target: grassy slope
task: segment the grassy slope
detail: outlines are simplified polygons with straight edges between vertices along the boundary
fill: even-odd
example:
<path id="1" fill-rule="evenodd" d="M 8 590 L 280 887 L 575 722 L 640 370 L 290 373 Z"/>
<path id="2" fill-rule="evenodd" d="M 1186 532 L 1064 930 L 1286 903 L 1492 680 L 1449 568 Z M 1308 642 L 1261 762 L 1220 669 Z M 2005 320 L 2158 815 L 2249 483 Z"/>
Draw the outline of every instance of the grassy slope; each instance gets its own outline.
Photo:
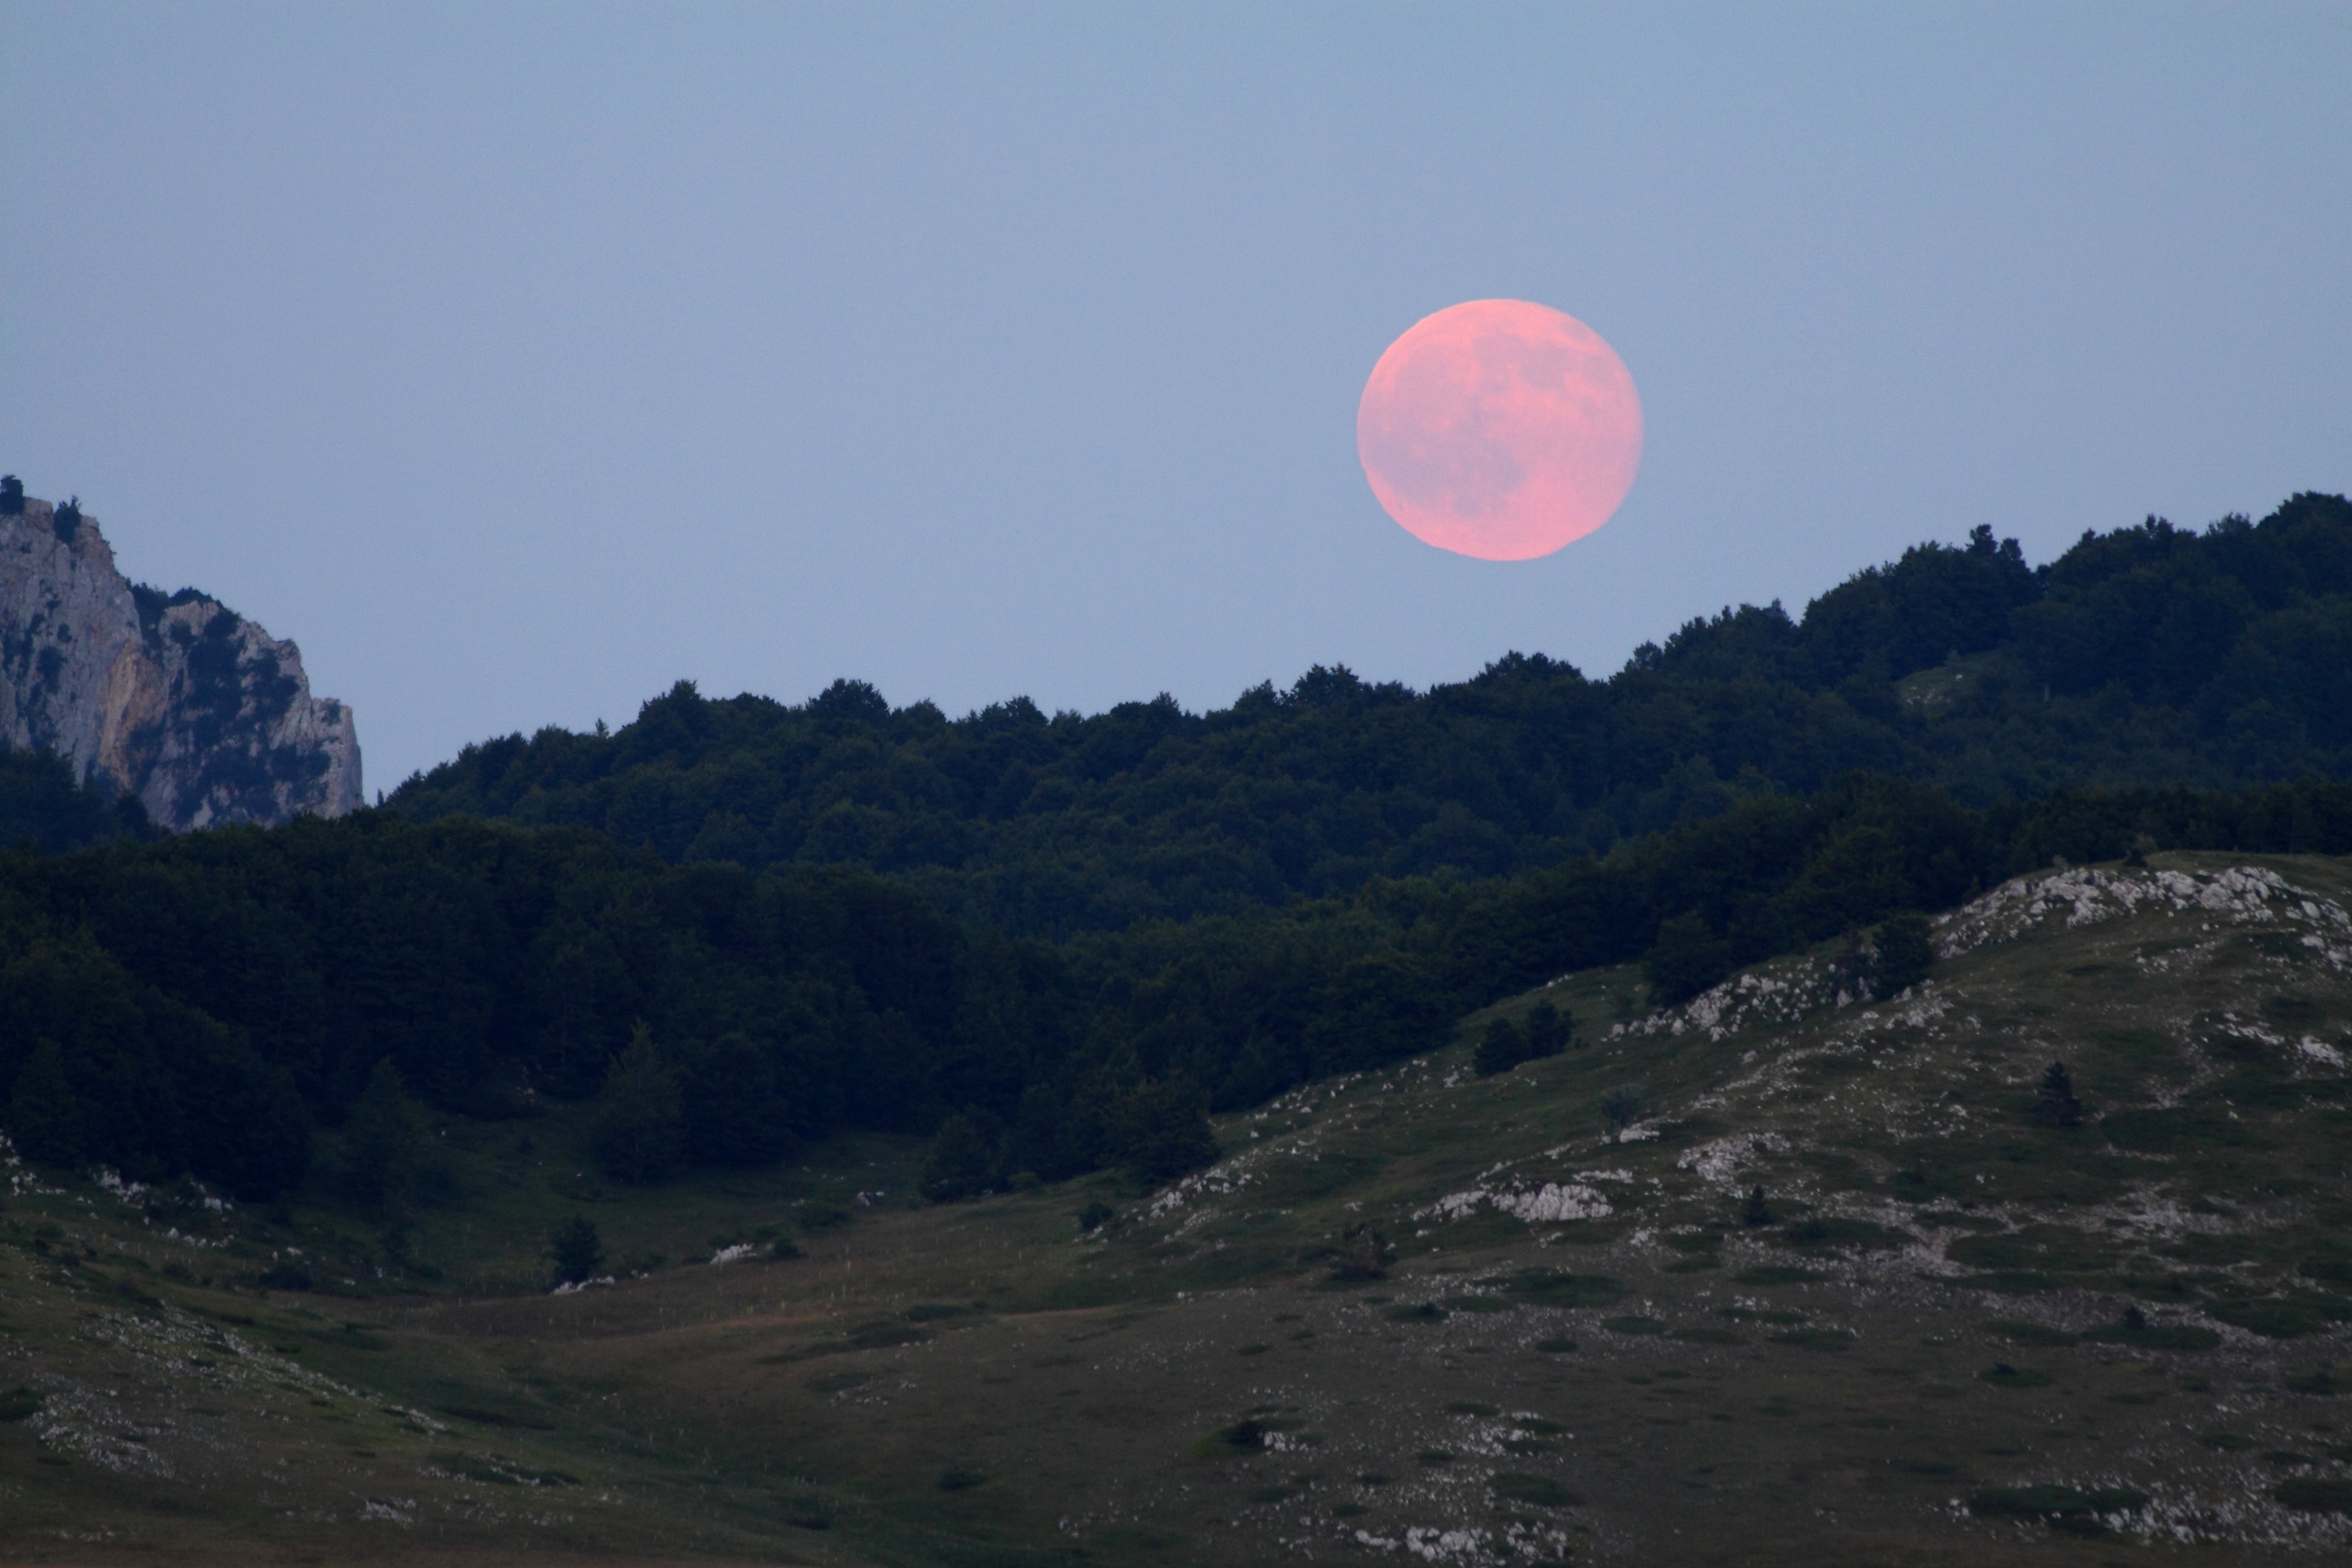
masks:
<path id="1" fill-rule="evenodd" d="M 574 1177 L 562 1120 L 457 1134 L 461 1182 L 497 1192 L 428 1229 L 423 1250 L 477 1289 L 423 1296 L 236 1295 L 164 1278 L 175 1247 L 102 1193 L 18 1196 L 0 1258 L 1 1387 L 29 1384 L 47 1406 L 0 1429 L 0 1542 L 15 1555 L 152 1561 L 152 1547 L 362 1558 L 410 1550 L 586 1550 L 762 1561 L 1249 1563 L 1307 1551 L 1323 1559 L 1488 1561 L 1936 1563 L 2321 1560 L 2352 1547 L 2352 1515 L 2287 1507 L 2352 1483 L 2352 1403 L 2335 1396 L 2352 1306 L 2352 1079 L 2328 1052 L 2352 1056 L 2352 865 L 2273 858 L 2312 906 L 2244 881 L 2161 881 L 2242 862 L 2160 856 L 2155 871 L 2077 873 L 1942 927 L 1964 951 L 1907 1000 L 1837 1008 L 1826 953 L 1780 961 L 1671 1016 L 1643 1016 L 1628 973 L 1575 975 L 1551 990 L 1582 1022 L 1571 1052 L 1492 1080 L 1468 1077 L 1464 1048 L 1318 1087 L 1221 1125 L 1226 1162 L 1082 1238 L 1069 1215 L 1099 1187 L 909 1210 L 887 1195 L 846 1225 L 804 1233 L 804 1259 L 664 1269 L 577 1296 L 480 1295 L 478 1282 L 520 1274 L 549 1217 L 584 1205 L 625 1258 L 706 1249 L 813 1197 L 907 1189 L 903 1147 L 845 1144 L 803 1169 L 623 1194 Z M 2057 1528 L 1992 1511 L 2032 1486 L 2143 1493 L 2143 1507 Z M 1328 1250 L 1369 1221 L 1401 1252 L 1388 1280 L 1335 1287 Z M 2049 1130 L 2027 1114 L 2049 1060 L 2068 1061 L 2092 1124 Z M 1598 1102 L 1625 1083 L 1641 1083 L 1655 1114 L 1624 1143 L 1608 1140 Z M 1740 1225 L 1740 1194 L 1760 1184 L 1778 1223 Z"/>

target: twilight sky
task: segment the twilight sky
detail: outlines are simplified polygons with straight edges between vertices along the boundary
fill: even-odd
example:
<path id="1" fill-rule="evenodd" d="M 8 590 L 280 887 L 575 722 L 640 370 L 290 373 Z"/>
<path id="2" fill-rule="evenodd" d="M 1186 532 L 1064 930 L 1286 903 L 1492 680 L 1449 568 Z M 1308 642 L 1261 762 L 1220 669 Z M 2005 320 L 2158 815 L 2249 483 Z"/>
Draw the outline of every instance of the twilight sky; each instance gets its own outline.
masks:
<path id="1" fill-rule="evenodd" d="M 200 585 L 302 646 L 315 690 L 353 702 L 373 788 L 494 732 L 623 721 L 675 678 L 799 700 L 845 673 L 956 712 L 1015 693 L 1087 711 L 1165 689 L 1196 709 L 1332 660 L 1415 685 L 1464 678 L 1514 647 L 1612 672 L 1635 644 L 1736 600 L 1802 602 L 1859 567 L 1988 521 L 2044 560 L 2086 528 L 2264 511 L 2294 489 L 2352 487 L 2352 7 L 2248 5 L 1606 6 L 259 5 L 13 1 L 0 11 L 0 464 L 45 498 L 79 493 L 134 579 Z M 1648 422 L 1640 479 L 1609 526 L 1541 561 L 1479 563 L 1420 544 L 1381 512 L 1356 459 L 1357 398 L 1383 348 L 1429 312 L 1488 296 L 1539 301 L 1586 321 L 1624 357 Z"/>

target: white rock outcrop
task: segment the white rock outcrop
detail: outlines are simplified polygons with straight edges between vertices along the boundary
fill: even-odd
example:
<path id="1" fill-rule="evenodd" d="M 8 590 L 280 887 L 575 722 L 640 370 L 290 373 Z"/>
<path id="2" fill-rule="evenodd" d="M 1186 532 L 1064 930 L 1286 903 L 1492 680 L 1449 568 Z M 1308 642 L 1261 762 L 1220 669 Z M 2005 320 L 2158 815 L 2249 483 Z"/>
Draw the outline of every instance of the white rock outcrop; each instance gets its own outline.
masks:
<path id="1" fill-rule="evenodd" d="M 79 777 L 140 799 L 155 823 L 179 831 L 236 822 L 276 824 L 303 814 L 338 816 L 362 803 L 361 758 L 352 710 L 341 701 L 311 697 L 298 648 L 192 589 L 168 596 L 126 581 L 94 521 L 26 497 L 20 512 L 0 515 L 0 742 L 18 750 L 50 750 L 66 757 Z"/>

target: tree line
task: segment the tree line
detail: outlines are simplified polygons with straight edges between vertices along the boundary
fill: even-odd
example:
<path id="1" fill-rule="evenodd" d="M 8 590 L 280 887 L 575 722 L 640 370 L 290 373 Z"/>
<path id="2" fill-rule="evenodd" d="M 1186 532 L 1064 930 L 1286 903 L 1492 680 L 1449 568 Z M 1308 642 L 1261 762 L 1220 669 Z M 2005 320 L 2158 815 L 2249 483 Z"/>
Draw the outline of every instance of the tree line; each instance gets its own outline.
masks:
<path id="1" fill-rule="evenodd" d="M 1513 877 L 1570 863 L 1767 795 L 1811 796 L 1856 770 L 1914 779 L 1978 810 L 2079 789 L 2178 785 L 2211 789 L 2352 775 L 2352 502 L 2302 493 L 2257 523 L 2233 516 L 2197 531 L 2158 520 L 2082 541 L 2039 568 L 1983 527 L 1958 546 L 1926 542 L 1824 593 L 1794 619 L 1775 604 L 1693 621 L 1602 680 L 1541 655 L 1507 655 L 1471 679 L 1419 692 L 1318 666 L 1283 689 L 1262 684 L 1215 712 L 1190 713 L 1166 696 L 1082 718 L 1015 698 L 953 721 L 926 701 L 895 709 L 869 685 L 844 679 L 798 706 L 751 695 L 714 700 L 681 681 L 614 733 L 549 730 L 488 742 L 401 785 L 388 805 L 416 821 L 460 814 L 594 829 L 673 861 L 855 866 L 902 879 L 954 919 L 1048 940 L 1352 893 L 1380 879 Z"/>

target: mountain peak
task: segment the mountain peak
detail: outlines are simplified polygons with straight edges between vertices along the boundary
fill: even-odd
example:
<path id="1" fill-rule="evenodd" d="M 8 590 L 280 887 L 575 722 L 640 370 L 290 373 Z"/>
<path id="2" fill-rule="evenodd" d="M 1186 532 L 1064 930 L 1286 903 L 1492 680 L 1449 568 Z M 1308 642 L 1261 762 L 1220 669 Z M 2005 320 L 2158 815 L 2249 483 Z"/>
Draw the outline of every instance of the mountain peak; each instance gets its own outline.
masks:
<path id="1" fill-rule="evenodd" d="M 169 595 L 124 579 L 96 521 L 71 500 L 58 505 L 26 496 L 12 485 L 0 515 L 0 742 L 14 749 L 54 751 L 68 759 L 78 777 L 141 800 L 153 822 L 178 830 L 243 822 L 276 824 L 300 815 L 337 816 L 362 803 L 361 762 L 352 711 L 342 702 L 311 696 L 298 647 L 192 588 Z"/>

